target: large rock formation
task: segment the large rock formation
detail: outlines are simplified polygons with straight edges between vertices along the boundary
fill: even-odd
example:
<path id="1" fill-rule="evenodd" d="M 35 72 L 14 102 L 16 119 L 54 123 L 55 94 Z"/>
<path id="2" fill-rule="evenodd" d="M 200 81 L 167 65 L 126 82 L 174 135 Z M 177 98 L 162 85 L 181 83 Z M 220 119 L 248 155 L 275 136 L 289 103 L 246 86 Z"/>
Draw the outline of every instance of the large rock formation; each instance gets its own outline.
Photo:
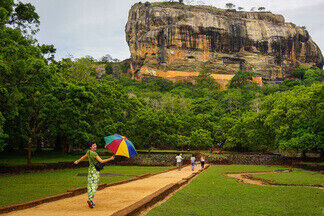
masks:
<path id="1" fill-rule="evenodd" d="M 318 46 L 314 43 L 306 30 L 291 23 L 285 23 L 283 15 L 276 15 L 269 12 L 239 12 L 219 9 L 208 6 L 189 6 L 177 4 L 155 3 L 148 6 L 137 2 L 131 9 L 126 27 L 126 38 L 130 49 L 132 62 L 131 69 L 134 77 L 140 78 L 146 75 L 158 76 L 173 80 L 185 79 L 196 75 L 205 68 L 210 69 L 215 78 L 225 83 L 239 70 L 248 70 L 256 73 L 260 78 L 258 82 L 272 80 L 285 78 L 293 69 L 301 64 L 311 66 L 323 67 L 323 56 Z"/>

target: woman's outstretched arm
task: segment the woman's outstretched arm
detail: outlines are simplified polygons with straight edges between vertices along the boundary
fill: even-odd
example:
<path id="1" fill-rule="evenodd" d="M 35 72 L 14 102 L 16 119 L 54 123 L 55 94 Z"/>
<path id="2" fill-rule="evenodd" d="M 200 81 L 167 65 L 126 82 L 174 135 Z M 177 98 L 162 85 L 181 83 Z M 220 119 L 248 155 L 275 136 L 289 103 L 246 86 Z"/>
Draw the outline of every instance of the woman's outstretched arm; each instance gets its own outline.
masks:
<path id="1" fill-rule="evenodd" d="M 113 156 L 107 159 L 102 160 L 100 157 L 101 156 L 96 156 L 96 159 L 101 163 L 106 163 L 107 162 L 115 159 L 115 156 Z"/>
<path id="2" fill-rule="evenodd" d="M 86 153 L 85 155 L 80 158 L 80 159 L 75 161 L 74 164 L 77 164 L 88 157 L 88 156 Z"/>

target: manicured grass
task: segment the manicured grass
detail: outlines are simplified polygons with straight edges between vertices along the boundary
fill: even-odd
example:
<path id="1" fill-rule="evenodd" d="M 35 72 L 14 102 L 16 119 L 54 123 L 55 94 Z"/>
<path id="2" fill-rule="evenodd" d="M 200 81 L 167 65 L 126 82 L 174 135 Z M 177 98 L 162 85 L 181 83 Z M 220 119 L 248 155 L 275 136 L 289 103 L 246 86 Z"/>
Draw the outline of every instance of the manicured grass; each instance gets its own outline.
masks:
<path id="1" fill-rule="evenodd" d="M 0 179 L 0 206 L 4 206 L 29 201 L 35 199 L 49 196 L 64 193 L 69 189 L 87 186 L 87 177 L 85 176 L 81 177 L 75 176 L 80 173 L 87 173 L 88 168 L 79 168 L 79 169 L 55 171 L 46 172 L 1 176 Z M 101 173 L 109 173 L 137 175 L 162 171 L 172 167 L 150 167 L 128 166 L 106 166 Z M 112 177 L 100 177 L 100 183 L 107 183 L 114 182 L 126 179 L 133 178 L 132 176 L 116 176 Z"/>
<path id="2" fill-rule="evenodd" d="M 171 215 L 175 216 L 182 215 L 257 215 L 276 215 L 280 216 L 285 215 L 322 215 L 324 199 L 324 193 L 322 189 L 304 187 L 262 186 L 239 183 L 234 179 L 226 177 L 220 174 L 227 172 L 269 171 L 285 168 L 278 166 L 265 166 L 243 165 L 214 165 L 194 179 L 191 183 L 177 193 L 167 201 L 161 205 L 151 210 L 148 215 L 160 216 L 165 215 Z"/>
<path id="3" fill-rule="evenodd" d="M 270 180 L 274 180 L 278 183 L 285 184 L 300 184 L 315 185 L 313 184 L 320 185 L 324 185 L 324 175 L 314 172 L 300 169 L 294 169 L 294 171 L 289 173 L 271 173 L 257 174 L 253 174 L 253 176 Z"/>

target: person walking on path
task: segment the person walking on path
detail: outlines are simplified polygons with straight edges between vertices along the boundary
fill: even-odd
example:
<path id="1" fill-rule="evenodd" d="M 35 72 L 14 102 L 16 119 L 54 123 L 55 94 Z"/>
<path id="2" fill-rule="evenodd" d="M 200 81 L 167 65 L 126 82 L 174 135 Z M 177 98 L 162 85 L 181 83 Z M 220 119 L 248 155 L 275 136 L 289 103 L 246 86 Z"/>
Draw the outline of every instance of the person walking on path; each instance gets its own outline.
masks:
<path id="1" fill-rule="evenodd" d="M 195 157 L 192 153 L 191 159 L 190 157 L 192 167 L 192 171 L 194 171 L 195 159 Z"/>
<path id="2" fill-rule="evenodd" d="M 205 162 L 205 158 L 203 154 L 200 159 L 201 165 L 202 170 L 204 167 Z"/>
<path id="3" fill-rule="evenodd" d="M 182 159 L 183 159 L 181 155 L 182 154 L 178 154 L 176 157 L 177 167 L 180 172 L 182 165 Z"/>
<path id="4" fill-rule="evenodd" d="M 97 147 L 96 143 L 92 142 L 90 144 L 90 150 L 86 151 L 88 152 L 78 160 L 75 161 L 74 164 L 77 164 L 88 157 L 89 159 L 88 179 L 87 189 L 88 195 L 88 200 L 87 202 L 90 208 L 93 208 L 95 204 L 93 203 L 92 198 L 93 200 L 95 194 L 98 187 L 98 183 L 100 174 L 100 172 L 96 170 L 95 165 L 97 162 L 104 163 L 115 159 L 115 157 L 113 156 L 109 158 L 104 160 L 100 158 L 100 156 L 96 153 Z"/>

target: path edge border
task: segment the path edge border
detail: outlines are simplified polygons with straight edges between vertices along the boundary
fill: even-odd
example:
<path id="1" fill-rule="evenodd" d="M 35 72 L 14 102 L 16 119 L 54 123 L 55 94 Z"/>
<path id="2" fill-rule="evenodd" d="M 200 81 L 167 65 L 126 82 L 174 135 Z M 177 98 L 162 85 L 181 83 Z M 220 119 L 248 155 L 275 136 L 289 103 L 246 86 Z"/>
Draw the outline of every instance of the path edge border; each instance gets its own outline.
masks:
<path id="1" fill-rule="evenodd" d="M 171 193 L 173 192 L 182 186 L 186 184 L 193 178 L 210 167 L 210 164 L 207 164 L 204 169 L 201 169 L 195 172 L 188 177 L 184 178 L 176 183 L 170 184 L 147 196 L 142 199 L 131 205 L 112 214 L 111 216 L 132 216 L 137 215 L 143 210 L 149 207 L 154 205 L 157 202 L 163 199 Z"/>
<path id="2" fill-rule="evenodd" d="M 8 213 L 13 211 L 26 209 L 29 208 L 34 207 L 41 204 L 55 201 L 80 195 L 86 193 L 87 191 L 87 187 L 82 187 L 78 188 L 70 189 L 65 193 L 37 199 L 26 202 L 23 203 L 0 207 L 0 214 Z M 96 190 L 101 190 L 105 188 L 114 186 L 146 178 L 156 175 L 174 170 L 178 169 L 176 168 L 177 167 L 158 172 L 154 173 L 150 173 L 137 176 L 137 177 L 124 180 L 110 183 L 103 183 L 98 185 L 98 189 Z M 182 167 L 189 166 L 190 165 L 186 165 Z"/>

